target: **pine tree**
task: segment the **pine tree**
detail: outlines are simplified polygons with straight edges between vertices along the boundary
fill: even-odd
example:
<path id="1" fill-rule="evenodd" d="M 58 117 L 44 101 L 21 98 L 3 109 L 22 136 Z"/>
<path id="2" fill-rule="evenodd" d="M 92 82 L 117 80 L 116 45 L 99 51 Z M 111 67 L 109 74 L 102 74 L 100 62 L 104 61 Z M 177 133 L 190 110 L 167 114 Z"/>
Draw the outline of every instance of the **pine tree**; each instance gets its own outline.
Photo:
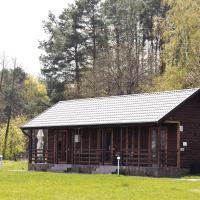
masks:
<path id="1" fill-rule="evenodd" d="M 90 69 L 89 77 L 88 77 L 90 84 L 88 84 L 92 91 L 92 95 L 95 95 L 94 96 L 99 94 L 98 89 L 99 91 L 98 83 L 97 78 L 98 80 L 98 73 L 99 69 L 96 69 L 101 66 L 97 64 L 100 58 L 100 55 L 104 48 L 106 41 L 105 42 L 106 38 L 105 34 L 106 32 L 106 27 L 103 21 L 103 15 L 102 17 L 101 9 L 100 0 L 83 0 L 81 1 L 80 1 L 84 9 L 82 20 L 84 34 L 86 35 L 86 52 L 87 56 L 88 66 Z"/>
<path id="2" fill-rule="evenodd" d="M 75 88 L 74 96 L 81 96 L 80 86 L 82 73 L 86 67 L 85 50 L 85 38 L 81 30 L 82 29 L 81 25 L 82 9 L 78 1 L 77 4 L 67 10 L 66 8 L 57 20 L 54 15 L 50 13 L 49 16 L 49 21 L 45 23 L 44 27 L 49 35 L 49 40 L 41 42 L 40 47 L 45 50 L 46 54 L 42 55 L 41 59 L 44 64 L 43 72 L 46 77 L 50 80 L 53 78 L 58 84 L 69 85 L 73 90 L 74 86 Z M 63 88 L 63 94 L 64 92 L 64 87 Z"/>

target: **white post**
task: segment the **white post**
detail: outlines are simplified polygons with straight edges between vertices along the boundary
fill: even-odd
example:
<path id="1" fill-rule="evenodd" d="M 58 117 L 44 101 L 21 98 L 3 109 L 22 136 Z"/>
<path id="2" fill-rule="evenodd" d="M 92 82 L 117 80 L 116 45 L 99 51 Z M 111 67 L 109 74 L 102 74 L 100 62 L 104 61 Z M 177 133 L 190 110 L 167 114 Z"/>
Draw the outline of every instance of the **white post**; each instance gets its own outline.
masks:
<path id="1" fill-rule="evenodd" d="M 118 163 L 117 174 L 120 175 L 120 157 L 118 155 L 117 159 Z"/>

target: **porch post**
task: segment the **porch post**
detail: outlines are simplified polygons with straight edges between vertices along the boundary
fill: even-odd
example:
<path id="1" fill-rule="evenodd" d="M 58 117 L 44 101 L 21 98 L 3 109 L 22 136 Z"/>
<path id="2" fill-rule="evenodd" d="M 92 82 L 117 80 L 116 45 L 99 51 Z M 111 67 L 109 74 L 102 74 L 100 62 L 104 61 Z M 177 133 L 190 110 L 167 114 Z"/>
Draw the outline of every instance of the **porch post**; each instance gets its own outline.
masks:
<path id="1" fill-rule="evenodd" d="M 78 164 L 77 161 L 76 147 L 75 139 L 75 135 L 76 135 L 78 131 L 77 130 L 79 129 L 75 128 L 77 129 L 74 129 L 73 139 L 74 149 L 74 164 Z"/>
<path id="2" fill-rule="evenodd" d="M 152 129 L 148 128 L 148 166 L 151 166 L 152 162 L 151 164 L 151 156 L 152 158 L 151 151 L 151 134 L 150 130 Z"/>
<path id="3" fill-rule="evenodd" d="M 138 127 L 138 168 L 140 165 L 140 150 L 141 152 L 140 147 L 140 137 L 141 131 L 141 127 Z"/>
<path id="4" fill-rule="evenodd" d="M 128 138 L 128 126 L 126 129 L 126 167 L 128 164 L 128 157 L 129 159 L 128 150 L 128 141 L 129 143 Z"/>
<path id="5" fill-rule="evenodd" d="M 105 147 L 104 142 L 104 129 L 102 127 L 101 131 L 102 137 L 102 165 L 104 165 L 104 145 Z"/>
<path id="6" fill-rule="evenodd" d="M 75 155 L 75 148 L 74 137 L 74 133 L 76 129 L 72 129 L 72 163 L 75 164 L 74 153 Z"/>
<path id="7" fill-rule="evenodd" d="M 91 155 L 91 129 L 89 129 L 89 166 L 91 163 L 91 157 L 90 159 Z"/>
<path id="8" fill-rule="evenodd" d="M 30 132 L 29 143 L 29 164 L 33 163 L 32 162 L 32 128 Z"/>
<path id="9" fill-rule="evenodd" d="M 180 168 L 180 123 L 181 122 L 177 123 L 177 168 Z"/>
<path id="10" fill-rule="evenodd" d="M 96 129 L 97 133 L 97 145 L 96 149 L 97 149 L 95 153 L 96 157 L 96 163 L 99 165 L 101 161 L 101 157 L 100 150 L 101 146 L 100 148 L 100 129 Z"/>
<path id="11" fill-rule="evenodd" d="M 160 136 L 161 132 L 161 128 L 159 125 L 158 130 L 158 140 L 157 138 L 158 142 L 157 149 L 158 161 L 157 159 L 158 164 L 157 162 L 158 167 L 160 167 L 160 153 L 161 139 L 161 134 Z"/>
<path id="12" fill-rule="evenodd" d="M 57 157 L 57 133 L 54 129 L 53 136 L 54 134 L 54 163 L 57 163 L 58 162 Z"/>
<path id="13" fill-rule="evenodd" d="M 132 145 L 132 154 L 131 165 L 135 164 L 134 163 L 134 158 L 135 154 L 134 149 L 135 148 L 134 145 L 134 140 L 135 132 L 133 126 L 132 128 L 132 132 L 131 130 L 132 134 L 132 137 L 131 141 Z"/>
<path id="14" fill-rule="evenodd" d="M 67 128 L 66 135 L 66 139 L 65 137 L 66 141 L 66 148 L 65 146 L 66 154 L 66 163 L 68 163 L 68 140 L 69 132 Z"/>
<path id="15" fill-rule="evenodd" d="M 123 140 L 122 142 L 123 138 L 123 129 L 121 126 L 120 133 L 120 151 L 121 163 L 121 167 L 123 164 Z"/>
<path id="16" fill-rule="evenodd" d="M 45 130 L 44 134 L 44 138 L 45 144 L 44 142 L 45 146 L 44 144 L 43 155 L 43 161 L 44 163 L 48 163 L 48 129 L 47 132 Z"/>
<path id="17" fill-rule="evenodd" d="M 79 149 L 83 147 L 79 147 L 78 155 L 76 154 L 77 155 L 76 158 L 77 156 L 76 161 L 77 159 L 76 163 L 79 164 L 81 164 L 81 159 L 82 155 L 81 157 L 82 153 L 81 155 L 82 150 L 81 149 Z M 76 136 L 77 134 L 79 138 L 80 136 L 80 128 L 77 128 Z"/>
<path id="18" fill-rule="evenodd" d="M 83 129 L 81 129 L 79 130 L 80 134 L 81 146 L 81 154 L 83 151 Z"/>

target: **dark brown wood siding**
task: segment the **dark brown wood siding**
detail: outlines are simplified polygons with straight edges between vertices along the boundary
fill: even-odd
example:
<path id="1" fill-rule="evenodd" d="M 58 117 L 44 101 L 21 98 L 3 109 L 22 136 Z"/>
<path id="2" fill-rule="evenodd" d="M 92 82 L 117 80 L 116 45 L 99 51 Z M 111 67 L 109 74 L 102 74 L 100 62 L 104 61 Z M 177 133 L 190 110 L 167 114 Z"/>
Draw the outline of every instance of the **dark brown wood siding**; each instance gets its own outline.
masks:
<path id="1" fill-rule="evenodd" d="M 54 163 L 54 158 L 55 160 L 54 155 L 55 157 L 54 148 L 54 131 L 53 130 L 49 130 L 48 133 L 48 155 L 47 159 L 48 163 Z"/>
<path id="2" fill-rule="evenodd" d="M 167 165 L 170 166 L 177 166 L 177 125 L 175 124 L 167 124 Z"/>
<path id="3" fill-rule="evenodd" d="M 191 165 L 200 161 L 200 95 L 198 94 L 190 100 L 188 101 L 180 107 L 175 111 L 173 113 L 169 118 L 169 120 L 175 120 L 180 121 L 180 125 L 184 126 L 183 127 L 183 132 L 181 132 L 180 140 L 181 148 L 183 148 L 183 146 L 183 142 L 187 142 L 188 146 L 186 147 L 185 148 L 184 146 L 185 150 L 180 152 L 180 163 L 181 167 L 190 167 Z"/>

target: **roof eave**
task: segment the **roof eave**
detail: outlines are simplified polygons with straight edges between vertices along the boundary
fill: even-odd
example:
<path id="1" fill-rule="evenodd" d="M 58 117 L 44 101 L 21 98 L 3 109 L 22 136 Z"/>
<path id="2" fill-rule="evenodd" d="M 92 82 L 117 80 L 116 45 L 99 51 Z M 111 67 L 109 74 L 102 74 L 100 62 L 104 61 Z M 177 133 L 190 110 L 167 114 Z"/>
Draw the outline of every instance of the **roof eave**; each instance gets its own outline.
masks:
<path id="1" fill-rule="evenodd" d="M 54 129 L 59 128 L 57 129 L 64 128 L 78 128 L 95 127 L 120 127 L 118 126 L 122 127 L 131 126 L 148 125 L 156 125 L 160 123 L 157 121 L 153 121 L 151 122 L 138 122 L 130 123 L 132 122 L 128 123 L 115 123 L 99 124 L 95 124 L 79 125 L 68 125 L 52 126 L 54 125 L 50 126 L 45 126 L 29 127 L 20 127 L 22 131 L 23 130 L 40 129 Z"/>

